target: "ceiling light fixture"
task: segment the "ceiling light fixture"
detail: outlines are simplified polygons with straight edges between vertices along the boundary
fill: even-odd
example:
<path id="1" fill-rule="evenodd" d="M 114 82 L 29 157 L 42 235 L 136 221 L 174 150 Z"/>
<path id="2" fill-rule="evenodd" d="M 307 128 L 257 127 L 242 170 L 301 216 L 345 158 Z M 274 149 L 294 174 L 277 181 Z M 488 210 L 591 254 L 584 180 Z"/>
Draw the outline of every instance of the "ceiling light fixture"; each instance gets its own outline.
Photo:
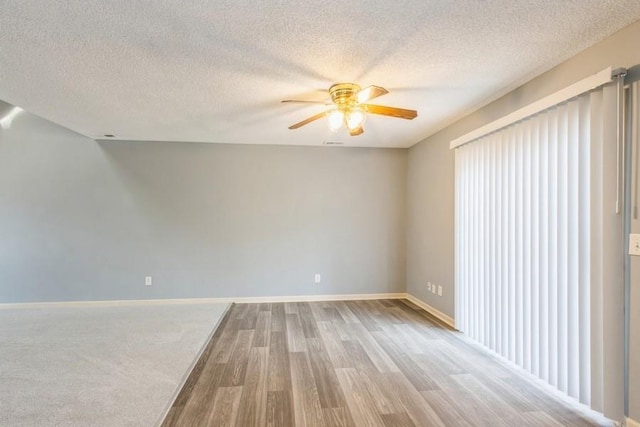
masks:
<path id="1" fill-rule="evenodd" d="M 361 107 L 355 106 L 357 107 L 350 108 L 345 117 L 345 121 L 347 128 L 351 131 L 357 130 L 357 129 L 361 128 L 365 121 L 366 117 L 365 111 Z"/>
<path id="2" fill-rule="evenodd" d="M 364 130 L 363 126 L 368 113 L 411 120 L 417 117 L 417 111 L 381 105 L 367 104 L 370 100 L 389 93 L 386 89 L 378 86 L 370 86 L 363 89 L 358 85 L 353 83 L 338 83 L 331 86 L 328 91 L 331 99 L 322 101 L 318 100 L 296 100 L 288 99 L 281 102 L 289 103 L 322 104 L 329 108 L 289 127 L 289 129 L 297 129 L 314 121 L 327 117 L 330 130 L 335 133 L 344 124 L 351 136 L 357 136 L 363 134 Z"/>
<path id="3" fill-rule="evenodd" d="M 344 120 L 344 112 L 337 108 L 333 108 L 327 112 L 329 127 L 332 132 L 338 131 L 341 127 Z"/>
<path id="4" fill-rule="evenodd" d="M 336 132 L 344 125 L 350 132 L 361 128 L 364 123 L 366 118 L 366 114 L 364 109 L 358 106 L 347 105 L 343 105 L 339 107 L 329 110 L 327 113 L 329 127 L 332 132 Z"/>

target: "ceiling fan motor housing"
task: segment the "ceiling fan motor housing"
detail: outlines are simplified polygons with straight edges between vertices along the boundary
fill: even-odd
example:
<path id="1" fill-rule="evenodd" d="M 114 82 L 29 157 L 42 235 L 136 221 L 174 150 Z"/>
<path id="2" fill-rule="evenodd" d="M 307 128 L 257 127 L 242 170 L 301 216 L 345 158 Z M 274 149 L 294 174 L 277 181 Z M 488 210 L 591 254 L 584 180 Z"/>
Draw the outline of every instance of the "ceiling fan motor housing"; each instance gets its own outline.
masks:
<path id="1" fill-rule="evenodd" d="M 357 102 L 357 93 L 362 89 L 359 85 L 351 83 L 339 83 L 331 86 L 329 90 L 330 95 L 332 100 L 336 105 L 340 107 L 344 107 L 358 103 Z"/>

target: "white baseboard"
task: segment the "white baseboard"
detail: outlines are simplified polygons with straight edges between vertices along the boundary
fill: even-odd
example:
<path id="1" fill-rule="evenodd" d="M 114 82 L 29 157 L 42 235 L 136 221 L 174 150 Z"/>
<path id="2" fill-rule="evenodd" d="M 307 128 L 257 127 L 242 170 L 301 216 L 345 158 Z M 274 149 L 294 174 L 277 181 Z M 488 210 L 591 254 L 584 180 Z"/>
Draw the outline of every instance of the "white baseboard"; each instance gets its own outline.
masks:
<path id="1" fill-rule="evenodd" d="M 0 303 L 0 310 L 7 309 L 28 309 L 98 307 L 129 306 L 173 304 L 219 304 L 242 303 L 268 303 L 291 302 L 336 301 L 359 300 L 392 299 L 407 299 L 450 326 L 455 328 L 455 323 L 452 318 L 412 295 L 407 293 L 378 293 L 374 294 L 344 294 L 322 295 L 278 296 L 252 297 L 193 298 L 183 299 L 155 299 L 131 300 L 72 301 L 52 302 L 17 303 Z"/>
<path id="2" fill-rule="evenodd" d="M 453 328 L 455 328 L 455 323 L 454 319 L 431 306 L 425 302 L 410 294 L 406 294 L 406 298 L 413 303 L 426 311 L 442 321 Z"/>
<path id="3" fill-rule="evenodd" d="M 393 299 L 401 299 L 406 298 L 407 294 L 405 293 L 380 293 L 376 294 L 348 294 L 326 295 L 291 296 L 269 297 L 246 297 L 233 299 L 233 302 L 240 303 L 257 303 L 280 302 L 302 302 L 325 301 L 337 301 L 360 300 Z"/>
<path id="4" fill-rule="evenodd" d="M 407 298 L 407 293 L 380 293 L 376 294 L 345 294 L 323 295 L 281 296 L 253 297 L 233 297 L 211 298 L 167 299 L 123 300 L 76 301 L 46 302 L 20 303 L 4 303 L 0 304 L 0 310 L 7 309 L 59 308 L 109 306 L 133 306 L 140 305 L 185 304 L 248 303 L 295 302 L 362 300 L 385 299 L 400 299 Z"/>
<path id="5" fill-rule="evenodd" d="M 625 426 L 628 427 L 640 427 L 640 422 L 634 421 L 634 420 L 630 418 L 626 418 L 625 422 Z"/>

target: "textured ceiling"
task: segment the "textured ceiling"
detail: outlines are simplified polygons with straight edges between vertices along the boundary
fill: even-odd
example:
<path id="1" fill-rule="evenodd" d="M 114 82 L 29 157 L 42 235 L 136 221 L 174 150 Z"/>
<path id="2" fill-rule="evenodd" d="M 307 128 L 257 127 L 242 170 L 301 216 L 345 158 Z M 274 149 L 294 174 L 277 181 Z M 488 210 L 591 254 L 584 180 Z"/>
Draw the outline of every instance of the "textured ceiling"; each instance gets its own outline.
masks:
<path id="1" fill-rule="evenodd" d="M 352 146 L 409 147 L 460 117 L 640 18 L 639 0 L 363 0 L 359 1 L 249 0 L 192 1 L 188 0 L 1 0 L 0 5 L 0 98 L 87 136 L 100 138 L 105 134 L 115 134 L 118 139 L 273 144 L 317 145 L 329 140 Z M 374 103 L 416 109 L 420 116 L 412 121 L 369 115 L 363 136 L 350 137 L 344 132 L 330 133 L 324 119 L 293 131 L 286 127 L 320 111 L 323 106 L 280 104 L 282 98 L 325 99 L 324 89 L 341 80 L 389 88 L 390 93 Z"/>

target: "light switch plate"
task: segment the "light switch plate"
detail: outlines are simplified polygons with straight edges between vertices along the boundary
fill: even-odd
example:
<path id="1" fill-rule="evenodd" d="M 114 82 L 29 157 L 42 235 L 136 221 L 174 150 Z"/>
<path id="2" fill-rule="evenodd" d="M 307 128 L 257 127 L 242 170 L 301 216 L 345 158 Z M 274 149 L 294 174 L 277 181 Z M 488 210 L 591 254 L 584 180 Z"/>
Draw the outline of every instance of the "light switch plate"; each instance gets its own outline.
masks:
<path id="1" fill-rule="evenodd" d="M 629 255 L 636 256 L 640 256 L 640 234 L 630 234 L 629 239 Z"/>

